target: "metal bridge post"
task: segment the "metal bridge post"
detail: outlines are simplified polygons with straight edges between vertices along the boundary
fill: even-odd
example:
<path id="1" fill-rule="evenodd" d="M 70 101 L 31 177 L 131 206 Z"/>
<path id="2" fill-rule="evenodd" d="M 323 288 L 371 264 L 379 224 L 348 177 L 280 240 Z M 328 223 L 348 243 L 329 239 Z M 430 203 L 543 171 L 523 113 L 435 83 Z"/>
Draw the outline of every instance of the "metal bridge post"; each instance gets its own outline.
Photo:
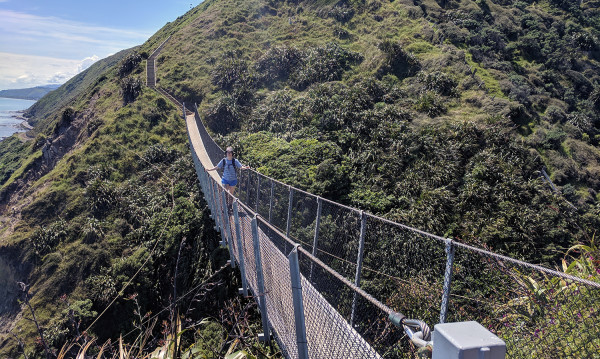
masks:
<path id="1" fill-rule="evenodd" d="M 251 172 L 249 170 L 248 172 L 248 176 L 246 188 L 246 203 L 251 203 L 249 202 L 250 196 L 250 176 Z"/>
<path id="2" fill-rule="evenodd" d="M 205 175 L 207 193 L 206 191 L 205 195 L 209 204 L 210 211 L 209 216 L 212 219 L 214 219 L 214 205 L 212 195 L 212 181 L 207 171 L 205 171 L 206 177 Z"/>
<path id="3" fill-rule="evenodd" d="M 271 223 L 271 217 L 273 204 L 274 194 L 274 183 L 272 179 L 270 181 L 270 196 L 269 207 L 268 222 Z"/>
<path id="4" fill-rule="evenodd" d="M 227 203 L 227 197 L 228 195 L 225 189 L 222 193 L 223 213 L 224 223 L 225 221 L 224 231 L 222 231 L 222 237 L 226 245 L 227 245 L 230 257 L 230 264 L 232 268 L 235 268 L 235 258 L 233 250 L 233 241 L 232 232 L 230 229 L 230 222 L 229 211 Z"/>
<path id="5" fill-rule="evenodd" d="M 210 208 L 210 204 L 208 200 L 207 192 L 206 181 L 204 170 L 204 168 L 199 166 L 197 169 L 197 174 L 200 184 L 203 195 L 204 198 L 207 203 L 209 210 Z M 195 154 L 194 157 L 195 159 Z"/>
<path id="6" fill-rule="evenodd" d="M 265 297 L 263 273 L 260 246 L 260 242 L 258 233 L 257 216 L 255 215 L 252 220 L 252 231 L 254 252 L 256 265 L 256 269 L 258 292 L 257 294 L 259 303 L 259 307 L 261 315 L 263 329 L 263 333 L 259 335 L 259 341 L 266 342 L 270 341 L 270 331 L 268 321 L 267 309 Z"/>
<path id="7" fill-rule="evenodd" d="M 452 274 L 454 258 L 455 247 L 454 247 L 451 239 L 446 239 L 445 251 L 447 256 L 443 288 L 443 293 L 440 312 L 440 323 L 445 323 L 447 315 L 452 278 Z"/>
<path id="8" fill-rule="evenodd" d="M 242 287 L 240 291 L 243 296 L 246 297 L 248 296 L 247 278 L 245 268 L 245 263 L 241 233 L 241 229 L 239 215 L 238 203 L 238 199 L 236 198 L 233 204 L 233 210 L 236 238 L 238 249 L 238 260 L 239 268 L 241 273 L 242 281 Z"/>
<path id="9" fill-rule="evenodd" d="M 322 200 L 320 196 L 318 196 L 317 199 L 317 206 L 318 204 L 317 210 L 315 228 L 312 251 L 312 255 L 316 257 L 316 253 L 318 242 L 319 231 L 320 223 L 322 208 Z M 311 260 L 311 267 L 309 277 L 309 281 L 313 282 L 312 281 L 313 269 L 313 264 Z"/>
<path id="10" fill-rule="evenodd" d="M 291 226 L 292 216 L 293 197 L 294 195 L 294 188 L 288 185 L 289 191 L 288 214 L 287 214 L 286 235 L 289 239 Z"/>
<path id="11" fill-rule="evenodd" d="M 213 195 L 213 181 L 207 171 L 206 173 L 206 177 L 207 195 L 210 205 L 211 212 L 210 214 L 210 218 L 214 220 L 216 211 L 215 206 Z"/>
<path id="12" fill-rule="evenodd" d="M 257 182 L 256 199 L 256 203 L 255 210 L 257 214 L 258 212 L 259 203 L 260 185 L 260 176 L 257 172 Z"/>
<path id="13" fill-rule="evenodd" d="M 359 244 L 357 263 L 357 267 L 355 277 L 355 286 L 360 287 L 361 276 L 363 259 L 364 249 L 364 245 L 366 230 L 366 215 L 361 209 L 360 213 L 361 219 L 361 226 Z M 350 323 L 351 327 L 354 323 L 355 314 L 357 302 L 357 294 L 355 291 L 353 298 L 352 309 Z"/>
<path id="14" fill-rule="evenodd" d="M 299 266 L 298 253 L 297 249 L 299 245 L 297 244 L 288 257 L 290 268 L 290 272 L 291 284 L 293 299 L 294 312 L 298 357 L 301 359 L 309 359 L 307 342 L 305 321 L 302 288 L 301 275 Z"/>
<path id="15" fill-rule="evenodd" d="M 215 181 L 214 183 L 213 181 L 214 204 L 215 202 L 215 218 L 216 228 L 217 232 L 221 232 L 222 227 L 220 222 L 221 222 L 220 214 L 221 210 L 220 207 L 219 192 L 218 185 Z"/>

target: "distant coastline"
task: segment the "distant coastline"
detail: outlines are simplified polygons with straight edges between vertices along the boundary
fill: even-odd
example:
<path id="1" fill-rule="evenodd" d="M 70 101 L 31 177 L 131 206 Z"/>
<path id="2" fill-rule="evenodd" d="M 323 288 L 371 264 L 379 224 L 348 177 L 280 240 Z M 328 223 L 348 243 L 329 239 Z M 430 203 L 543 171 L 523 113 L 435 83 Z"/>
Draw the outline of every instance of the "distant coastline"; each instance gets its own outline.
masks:
<path id="1" fill-rule="evenodd" d="M 30 88 L 18 89 L 0 90 L 0 97 L 5 98 L 15 99 L 30 100 L 37 101 L 48 93 L 61 86 L 59 85 L 46 85 L 44 86 L 39 86 Z"/>

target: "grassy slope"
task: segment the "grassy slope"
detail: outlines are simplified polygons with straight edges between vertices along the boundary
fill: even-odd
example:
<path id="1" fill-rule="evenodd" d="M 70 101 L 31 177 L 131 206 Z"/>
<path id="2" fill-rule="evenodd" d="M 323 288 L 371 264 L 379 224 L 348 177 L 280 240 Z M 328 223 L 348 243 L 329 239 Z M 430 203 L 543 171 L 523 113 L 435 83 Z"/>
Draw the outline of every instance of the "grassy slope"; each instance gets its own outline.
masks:
<path id="1" fill-rule="evenodd" d="M 252 85 L 252 98 L 235 119 L 238 128 L 222 140 L 237 145 L 244 159 L 269 174 L 331 198 L 344 201 L 432 231 L 469 240 L 481 240 L 503 251 L 539 259 L 581 237 L 593 220 L 564 214 L 567 207 L 560 198 L 553 198 L 534 176 L 541 166 L 540 155 L 556 179 L 558 171 L 570 169 L 559 184 L 570 186 L 584 216 L 594 216 L 594 184 L 576 175 L 587 170 L 592 178 L 600 163 L 595 137 L 544 117 L 551 103 L 563 106 L 563 99 L 534 97 L 521 113 L 515 94 L 507 84 L 507 74 L 472 56 L 466 45 L 452 42 L 442 15 L 446 12 L 434 1 L 413 2 L 399 1 L 348 2 L 355 12 L 351 20 L 343 23 L 327 15 L 336 1 L 277 2 L 217 0 L 205 2 L 162 29 L 137 50 L 148 54 L 172 34 L 158 62 L 159 85 L 171 90 L 209 115 L 221 98 L 239 96 L 213 84 L 212 71 L 232 57 L 246 61 L 251 73 L 256 61 L 274 46 L 286 46 L 306 50 L 332 42 L 361 55 L 363 59 L 343 71 L 340 81 L 297 89 L 287 80 Z M 159 237 L 170 202 L 165 193 L 175 193 L 179 219 L 170 223 L 152 268 L 170 268 L 179 242 L 184 235 L 197 247 L 216 239 L 207 226 L 190 167 L 170 156 L 187 157 L 185 130 L 176 110 L 161 103 L 157 94 L 144 88 L 136 101 L 123 107 L 117 68 L 102 70 L 102 82 L 90 77 L 88 85 L 78 84 L 69 105 L 77 112 L 90 114 L 86 121 L 100 126 L 62 159 L 54 169 L 31 184 L 21 197 L 21 217 L 13 229 L 3 229 L 3 247 L 18 248 L 20 261 L 35 265 L 28 279 L 36 293 L 33 301 L 44 324 L 65 330 L 58 297 L 66 292 L 73 301 L 92 297 L 93 309 L 101 309 L 141 260 L 146 249 Z M 394 75 L 376 76 L 387 60 L 378 45 L 387 39 L 416 56 L 423 74 L 402 79 Z M 146 271 L 132 290 L 147 294 L 143 309 L 153 309 L 165 304 L 160 288 L 169 288 L 168 276 Z M 428 88 L 423 76 L 438 71 L 454 79 L 456 94 L 446 96 Z M 125 320 L 116 328 L 108 326 L 111 320 L 132 314 L 131 305 L 121 300 L 110 314 L 100 334 L 107 338 L 128 325 Z M 530 87 L 537 89 L 536 72 L 539 68 L 533 60 L 520 59 L 514 63 Z M 67 103 L 46 114 L 38 132 L 48 137 Z M 27 170 L 27 159 L 18 170 L 10 158 L 3 155 L 4 176 L 16 180 Z M 486 2 L 499 23 L 511 18 L 514 8 Z M 190 258 L 190 272 L 203 273 L 211 247 L 199 251 L 201 258 Z M 542 8 L 525 4 L 523 11 L 559 21 L 567 15 L 557 10 L 551 16 Z M 477 12 L 483 4 L 464 1 L 452 2 L 454 10 Z M 277 105 L 294 113 L 281 110 L 265 125 L 262 109 L 271 110 Z M 156 158 L 155 144 L 163 144 L 156 163 L 160 172 L 137 157 Z M 31 323 L 18 322 L 28 340 L 36 337 Z M 431 103 L 424 103 L 424 97 L 440 104 L 446 109 L 430 117 Z M 388 98 L 378 100 L 366 84 L 371 80 Z M 39 148 L 30 143 L 23 158 L 39 157 Z M 144 82 L 143 62 L 130 75 Z M 352 108 L 364 98 L 367 103 L 354 118 Z M 334 127 L 323 127 L 330 117 L 340 122 Z M 15 353 L 11 343 L 3 349 Z M 585 60 L 596 67 L 596 59 Z M 62 334 L 54 333 L 57 344 Z"/>

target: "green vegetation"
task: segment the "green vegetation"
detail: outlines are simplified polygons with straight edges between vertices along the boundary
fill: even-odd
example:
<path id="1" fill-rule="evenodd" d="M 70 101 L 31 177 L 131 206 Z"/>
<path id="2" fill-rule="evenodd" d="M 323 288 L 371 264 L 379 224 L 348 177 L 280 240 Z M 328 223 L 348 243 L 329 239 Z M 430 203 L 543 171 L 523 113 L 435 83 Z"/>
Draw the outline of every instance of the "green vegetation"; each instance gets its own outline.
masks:
<path id="1" fill-rule="evenodd" d="M 212 285 L 194 298 L 202 303 L 189 312 L 192 299 L 179 305 L 181 319 L 171 310 L 158 318 L 165 324 L 145 323 L 145 314 L 172 307 L 175 297 L 200 284 L 222 265 L 227 254 L 218 244 L 195 180 L 183 122 L 177 110 L 144 84 L 144 59 L 171 35 L 158 59 L 158 84 L 189 104 L 195 103 L 221 145 L 234 145 L 239 157 L 263 173 L 309 191 L 426 230 L 534 262 L 558 267 L 568 249 L 583 242 L 594 255 L 577 257 L 563 270 L 597 280 L 597 251 L 586 236 L 599 227 L 600 155 L 600 13 L 595 2 L 484 0 L 405 1 L 357 0 L 328 1 L 210 0 L 165 26 L 144 44 L 98 63 L 37 103 L 28 113 L 35 128 L 28 143 L 13 137 L 0 142 L 0 201 L 3 206 L 1 254 L 24 266 L 23 280 L 32 286 L 31 301 L 51 349 L 57 352 L 65 342 L 77 337 L 114 298 L 118 298 L 88 333 L 101 341 L 130 332 L 150 333 L 151 342 L 125 338 L 125 346 L 145 352 L 172 350 L 177 327 L 210 318 L 181 335 L 183 346 L 196 354 L 222 356 L 240 349 L 226 338 L 240 313 L 257 314 L 249 303 L 232 300 L 237 276 L 225 271 L 219 278 L 230 286 Z M 553 325 L 541 322 L 539 300 L 552 301 L 547 285 L 567 296 L 578 288 L 522 275 L 521 301 L 511 303 L 522 312 L 521 327 L 506 327 L 506 331 Z M 23 319 L 13 322 L 30 358 L 43 356 L 44 348 L 35 344 L 35 325 Z M 16 341 L 1 341 L 0 355 L 16 357 L 20 351 Z M 556 194 L 538 177 L 544 166 L 559 190 Z M 266 349 L 251 341 L 243 344 L 252 355 Z M 250 319 L 239 335 L 247 339 L 255 333 Z M 401 298 L 413 304 L 421 300 L 418 293 Z M 553 308 L 558 319 L 569 308 Z M 554 340 L 549 329 L 543 341 Z M 133 281 L 122 289 L 140 268 Z"/>

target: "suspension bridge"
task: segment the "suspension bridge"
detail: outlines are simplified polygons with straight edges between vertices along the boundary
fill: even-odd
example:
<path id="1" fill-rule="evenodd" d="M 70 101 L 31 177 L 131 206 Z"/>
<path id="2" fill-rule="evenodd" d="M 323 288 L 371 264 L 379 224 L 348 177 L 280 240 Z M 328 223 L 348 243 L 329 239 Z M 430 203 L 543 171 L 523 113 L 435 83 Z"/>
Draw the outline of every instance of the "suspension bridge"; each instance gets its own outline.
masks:
<path id="1" fill-rule="evenodd" d="M 599 316 L 600 284 L 435 235 L 322 198 L 263 175 L 251 169 L 241 171 L 237 198 L 223 189 L 218 173 L 207 171 L 223 158 L 224 152 L 210 136 L 196 107 L 188 108 L 166 90 L 156 86 L 156 59 L 167 38 L 147 60 L 147 86 L 156 89 L 182 110 L 186 123 L 190 148 L 199 182 L 217 229 L 222 235 L 222 245 L 228 247 L 232 267 L 239 267 L 243 287 L 239 291 L 256 299 L 261 314 L 263 333 L 260 339 L 266 341 L 273 337 L 287 358 L 395 358 L 412 357 L 418 348 L 432 344 L 427 324 L 436 324 L 436 331 L 442 333 L 443 323 L 475 320 L 504 340 L 509 358 L 600 358 L 600 335 Z"/>

